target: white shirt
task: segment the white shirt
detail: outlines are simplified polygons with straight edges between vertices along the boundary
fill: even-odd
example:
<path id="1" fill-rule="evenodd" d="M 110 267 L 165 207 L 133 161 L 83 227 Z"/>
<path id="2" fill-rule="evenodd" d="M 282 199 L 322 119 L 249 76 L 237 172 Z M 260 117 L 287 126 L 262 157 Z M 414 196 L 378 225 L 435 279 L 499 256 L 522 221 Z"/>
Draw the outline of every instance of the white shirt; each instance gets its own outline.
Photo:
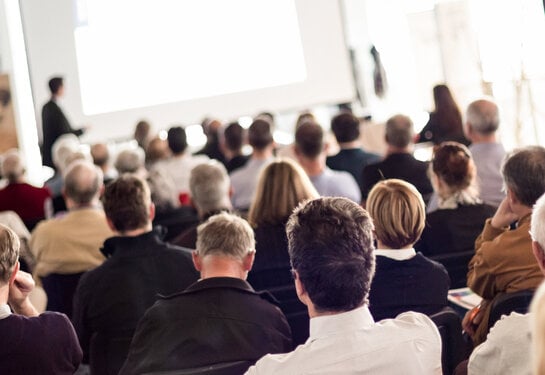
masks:
<path id="1" fill-rule="evenodd" d="M 254 159 L 250 158 L 246 164 L 246 165 L 234 171 L 230 175 L 231 185 L 233 189 L 231 199 L 233 207 L 238 210 L 248 210 L 253 200 L 257 186 L 259 177 L 261 172 L 267 165 L 271 163 L 274 159 L 272 157 L 265 159 Z"/>
<path id="2" fill-rule="evenodd" d="M 530 314 L 519 314 L 514 312 L 507 316 L 503 316 L 494 326 L 490 331 L 485 342 L 478 346 L 471 354 L 468 365 L 468 374 L 483 374 L 508 375 L 512 374 L 523 375 L 532 374 L 532 364 L 530 356 L 531 350 Z"/>
<path id="3" fill-rule="evenodd" d="M 0 320 L 6 318 L 11 315 L 11 311 L 9 306 L 7 304 L 4 304 L 0 305 Z"/>
<path id="4" fill-rule="evenodd" d="M 416 254 L 416 252 L 414 248 L 410 248 L 408 249 L 376 249 L 375 251 L 375 255 L 378 256 L 383 256 L 391 259 L 400 261 L 407 260 L 413 258 Z"/>
<path id="5" fill-rule="evenodd" d="M 281 374 L 285 375 L 300 374 L 341 374 L 345 375 L 356 374 L 400 374 L 411 375 L 442 374 L 441 365 L 441 339 L 435 324 L 425 315 L 413 312 L 402 313 L 395 319 L 388 319 L 375 323 L 366 305 L 345 313 L 315 317 L 310 320 L 310 336 L 306 343 L 297 347 L 293 352 L 285 354 L 266 355 L 248 370 L 246 374 Z"/>
<path id="6" fill-rule="evenodd" d="M 189 193 L 189 187 L 190 171 L 196 166 L 208 162 L 209 158 L 204 155 L 193 155 L 186 153 L 179 156 L 174 156 L 168 159 L 159 161 L 152 168 L 165 176 L 169 176 L 171 179 L 179 194 L 185 193 Z"/>

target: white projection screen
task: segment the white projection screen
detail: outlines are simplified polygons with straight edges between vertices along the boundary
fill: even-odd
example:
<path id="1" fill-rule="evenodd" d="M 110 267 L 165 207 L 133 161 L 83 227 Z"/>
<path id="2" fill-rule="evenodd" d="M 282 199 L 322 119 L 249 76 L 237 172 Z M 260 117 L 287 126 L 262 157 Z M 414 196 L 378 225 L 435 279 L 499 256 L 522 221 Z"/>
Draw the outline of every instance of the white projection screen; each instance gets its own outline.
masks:
<path id="1" fill-rule="evenodd" d="M 322 104 L 352 101 L 354 94 L 349 58 L 345 45 L 340 6 L 337 0 L 20 0 L 33 92 L 37 114 L 48 97 L 47 80 L 56 74 L 65 77 L 66 95 L 62 104 L 74 126 L 91 125 L 90 138 L 115 139 L 130 135 L 137 120 L 147 118 L 158 128 L 164 128 L 176 123 L 186 124 L 199 122 L 206 115 L 227 119 L 267 110 L 279 112 Z"/>

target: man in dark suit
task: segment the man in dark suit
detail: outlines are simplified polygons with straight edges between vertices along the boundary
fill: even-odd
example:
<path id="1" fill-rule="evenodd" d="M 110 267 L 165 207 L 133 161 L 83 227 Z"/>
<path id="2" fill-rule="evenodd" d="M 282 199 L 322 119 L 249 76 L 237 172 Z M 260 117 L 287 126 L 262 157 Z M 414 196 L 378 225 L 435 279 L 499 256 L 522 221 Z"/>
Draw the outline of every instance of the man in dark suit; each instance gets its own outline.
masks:
<path id="1" fill-rule="evenodd" d="M 49 80 L 48 85 L 51 92 L 51 99 L 42 107 L 42 123 L 43 141 L 42 152 L 43 164 L 52 168 L 55 168 L 52 159 L 51 149 L 54 143 L 61 135 L 71 133 L 79 136 L 83 134 L 86 129 L 73 129 L 56 101 L 63 96 L 64 92 L 63 77 L 54 77 Z"/>
<path id="2" fill-rule="evenodd" d="M 422 195 L 426 205 L 433 191 L 433 188 L 427 174 L 428 167 L 428 163 L 417 160 L 412 154 L 414 132 L 412 122 L 409 117 L 402 115 L 397 115 L 390 118 L 386 123 L 386 132 L 385 139 L 388 146 L 386 157 L 383 161 L 365 167 L 362 174 L 362 201 L 365 202 L 370 191 L 375 184 L 382 180 L 394 178 L 400 179 L 408 182 L 415 186 Z"/>

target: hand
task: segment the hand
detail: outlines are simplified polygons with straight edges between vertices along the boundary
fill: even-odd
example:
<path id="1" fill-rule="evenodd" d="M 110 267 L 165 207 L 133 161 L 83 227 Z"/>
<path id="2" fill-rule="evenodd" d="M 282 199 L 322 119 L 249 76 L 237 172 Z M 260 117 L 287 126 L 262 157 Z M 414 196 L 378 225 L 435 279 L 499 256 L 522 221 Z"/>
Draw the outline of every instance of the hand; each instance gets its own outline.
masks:
<path id="1" fill-rule="evenodd" d="M 29 273 L 22 271 L 18 271 L 13 282 L 9 288 L 9 293 L 8 302 L 15 312 L 27 316 L 34 316 L 38 314 L 28 297 L 29 293 L 34 289 L 35 283 L 32 277 Z"/>
<path id="2" fill-rule="evenodd" d="M 462 329 L 466 332 L 471 336 L 475 335 L 475 330 L 481 322 L 483 317 L 483 313 L 480 306 L 477 306 L 467 312 L 464 317 L 462 321 Z"/>
<path id="3" fill-rule="evenodd" d="M 518 219 L 518 215 L 513 212 L 510 205 L 508 195 L 502 201 L 499 206 L 496 212 L 490 222 L 493 227 L 498 229 L 505 228 Z"/>

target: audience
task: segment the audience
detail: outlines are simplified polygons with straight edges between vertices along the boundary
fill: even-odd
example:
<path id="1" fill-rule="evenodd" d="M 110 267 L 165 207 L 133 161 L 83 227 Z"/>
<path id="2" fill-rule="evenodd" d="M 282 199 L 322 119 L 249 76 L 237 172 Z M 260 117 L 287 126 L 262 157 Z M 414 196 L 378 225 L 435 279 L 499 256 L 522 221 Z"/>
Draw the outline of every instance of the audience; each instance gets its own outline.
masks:
<path id="1" fill-rule="evenodd" d="M 64 179 L 64 195 L 68 211 L 64 216 L 40 222 L 31 234 L 30 248 L 36 258 L 35 276 L 41 278 L 45 290 L 48 295 L 48 310 L 61 311 L 70 316 L 72 311 L 72 296 L 81 274 L 100 265 L 105 259 L 99 249 L 105 239 L 113 234 L 106 222 L 104 212 L 100 205 L 99 198 L 103 185 L 102 171 L 89 162 L 78 160 L 71 164 L 67 169 Z M 62 285 L 62 289 L 70 292 L 60 293 L 58 289 Z M 58 274 L 66 276 L 59 279 Z"/>
<path id="2" fill-rule="evenodd" d="M 485 342 L 474 349 L 469 360 L 468 373 L 474 375 L 489 373 L 500 375 L 527 374 L 531 374 L 530 345 L 531 337 L 543 331 L 541 327 L 534 326 L 533 330 L 530 324 L 535 317 L 543 316 L 543 311 L 533 311 L 528 314 L 521 314 L 514 312 L 498 321 L 490 331 Z M 542 273 L 545 274 L 545 194 L 536 203 L 531 214 L 531 227 L 532 249 L 538 265 Z M 533 299 L 539 301 L 544 288 L 539 288 Z M 543 356 L 543 351 L 539 351 L 539 355 Z M 538 307 L 536 301 L 533 307 Z"/>
<path id="3" fill-rule="evenodd" d="M 50 193 L 48 189 L 33 186 L 27 183 L 25 177 L 25 167 L 18 151 L 13 149 L 4 154 L 1 165 L 2 176 L 7 179 L 8 185 L 0 190 L 0 211 L 6 211 L 11 210 L 18 214 L 28 229 L 31 230 L 35 227 L 37 223 L 46 218 L 46 203 L 50 201 Z"/>
<path id="4" fill-rule="evenodd" d="M 230 174 L 231 183 L 233 190 L 231 200 L 234 208 L 240 211 L 247 211 L 251 204 L 256 188 L 258 177 L 261 170 L 273 160 L 273 153 L 275 146 L 272 126 L 270 122 L 262 119 L 256 119 L 249 128 L 248 133 L 248 141 L 253 150 L 249 160 L 243 167 L 239 168 Z"/>
<path id="5" fill-rule="evenodd" d="M 480 306 L 468 312 L 463 321 L 464 330 L 471 335 L 476 346 L 484 341 L 488 332 L 488 320 L 491 306 L 495 298 L 502 293 L 536 288 L 544 277 L 532 253 L 530 231 L 532 208 L 537 199 L 545 192 L 545 147 L 533 146 L 517 150 L 509 155 L 502 168 L 502 173 L 507 195 L 504 199 L 491 219 L 487 219 L 483 230 L 475 242 L 476 253 L 469 263 L 467 286 L 483 298 Z M 510 226 L 513 222 L 517 222 L 515 229 L 511 230 Z"/>
<path id="6" fill-rule="evenodd" d="M 496 135 L 499 125 L 499 110 L 496 104 L 492 101 L 488 99 L 482 99 L 472 102 L 468 107 L 466 113 L 466 123 L 465 130 L 467 138 L 472 142 L 469 147 L 476 165 L 481 198 L 486 203 L 497 208 L 506 195 L 503 189 L 503 180 L 501 174 L 501 165 L 505 157 L 506 153 L 502 144 L 497 141 Z"/>
<path id="7" fill-rule="evenodd" d="M 386 121 L 385 140 L 387 144 L 387 152 L 384 160 L 375 164 L 372 164 L 364 168 L 362 175 L 362 196 L 364 203 L 373 186 L 378 182 L 382 180 L 394 178 L 406 181 L 414 185 L 421 194 L 426 204 L 434 190 L 427 174 L 428 167 L 428 163 L 417 160 L 412 154 L 413 150 L 413 140 L 414 136 L 413 123 L 409 117 L 402 115 L 395 115 Z"/>
<path id="8" fill-rule="evenodd" d="M 252 286 L 258 290 L 291 284 L 292 282 L 285 225 L 290 215 L 300 202 L 310 199 L 314 199 L 319 196 L 306 174 L 299 165 L 289 159 L 278 159 L 271 163 L 261 172 L 254 199 L 249 211 L 248 220 L 254 230 L 256 241 L 256 258 L 252 270 L 249 274 L 248 280 Z"/>
<path id="9" fill-rule="evenodd" d="M 192 225 L 180 234 L 171 242 L 176 245 L 194 249 L 196 248 L 197 238 L 197 229 L 198 225 L 204 222 L 210 217 L 224 211 L 228 212 L 233 210 L 230 199 L 230 181 L 225 167 L 217 161 L 211 160 L 212 161 L 197 166 L 191 171 L 190 178 L 190 190 L 191 192 L 190 201 L 197 211 L 199 222 Z"/>
<path id="10" fill-rule="evenodd" d="M 207 139 L 206 143 L 203 148 L 193 154 L 196 155 L 204 155 L 211 159 L 217 160 L 222 163 L 225 163 L 224 155 L 221 151 L 219 139 L 219 131 L 222 125 L 221 121 L 217 119 L 210 118 L 206 118 L 202 121 L 201 125 L 203 132 Z"/>
<path id="11" fill-rule="evenodd" d="M 111 168 L 110 163 L 110 153 L 107 144 L 103 143 L 96 143 L 91 146 L 90 151 L 91 156 L 94 164 L 102 170 L 104 185 L 110 182 L 117 177 L 118 172 Z"/>
<path id="12" fill-rule="evenodd" d="M 228 173 L 230 173 L 239 168 L 243 167 L 250 158 L 242 153 L 242 148 L 244 144 L 245 132 L 244 128 L 237 122 L 232 122 L 225 127 L 220 133 L 220 148 L 224 156 L 224 163 Z"/>
<path id="13" fill-rule="evenodd" d="M 340 151 L 335 155 L 327 157 L 326 164 L 330 169 L 345 171 L 349 172 L 354 178 L 360 187 L 362 187 L 362 174 L 363 170 L 367 165 L 381 161 L 381 156 L 368 152 L 362 149 L 360 138 L 360 123 L 358 118 L 349 112 L 341 112 L 331 119 L 331 128 L 340 147 Z"/>
<path id="14" fill-rule="evenodd" d="M 267 355 L 250 368 L 247 374 L 300 374 L 304 373 L 321 374 L 349 374 L 362 373 L 385 374 L 441 374 L 441 338 L 433 322 L 424 315 L 412 312 L 401 314 L 395 319 L 376 323 L 368 309 L 368 296 L 374 269 L 373 225 L 368 213 L 349 199 L 328 197 L 316 199 L 302 204 L 292 214 L 287 225 L 290 257 L 294 272 L 295 284 L 299 298 L 308 308 L 310 318 L 310 336 L 307 342 L 288 354 Z"/>
<path id="15" fill-rule="evenodd" d="M 425 206 L 420 194 L 412 184 L 396 179 L 389 179 L 376 184 L 370 192 L 367 202 L 367 208 L 375 226 L 375 234 L 377 245 L 375 252 L 376 258 L 376 272 L 372 282 L 369 297 L 369 308 L 373 316 L 377 320 L 392 318 L 405 311 L 415 311 L 430 315 L 439 311 L 447 305 L 447 296 L 450 283 L 448 273 L 441 264 L 431 260 L 420 253 L 416 253 L 413 246 L 418 240 L 424 228 L 425 222 Z"/>
<path id="16" fill-rule="evenodd" d="M 126 174 L 111 182 L 106 188 L 103 199 L 105 213 L 108 224 L 115 235 L 105 241 L 101 250 L 107 259 L 102 265 L 82 276 L 75 295 L 73 320 L 84 354 L 84 361 L 89 362 L 94 373 L 117 374 L 122 365 L 128 351 L 129 345 L 138 321 L 157 298 L 157 293 L 167 295 L 184 289 L 199 278 L 192 267 L 189 251 L 162 242 L 160 232 L 152 229 L 152 220 L 154 216 L 154 206 L 151 201 L 149 189 L 146 183 L 136 176 Z M 96 354 L 108 350 L 108 346 L 116 350 L 112 353 Z M 93 340 L 97 341 L 93 348 Z"/>
<path id="17" fill-rule="evenodd" d="M 303 169 L 309 177 L 317 191 L 322 196 L 337 196 L 349 198 L 355 202 L 359 203 L 361 199 L 361 193 L 355 180 L 350 173 L 343 171 L 335 171 L 326 166 L 326 157 L 328 145 L 324 143 L 324 135 L 322 127 L 316 123 L 307 121 L 302 123 L 297 129 L 295 135 L 295 144 L 294 148 L 296 156 Z"/>
<path id="18" fill-rule="evenodd" d="M 279 309 L 267 300 L 269 294 L 257 294 L 245 280 L 254 263 L 255 243 L 251 227 L 243 219 L 227 213 L 221 213 L 210 218 L 198 228 L 197 248 L 193 255 L 194 266 L 201 273 L 201 279 L 179 293 L 162 298 L 149 309 L 139 323 L 126 361 L 120 374 L 136 374 L 192 368 L 245 360 L 248 366 L 267 353 L 283 353 L 291 350 L 291 336 L 289 327 L 284 316 Z"/>
<path id="19" fill-rule="evenodd" d="M 148 170 L 152 170 L 156 162 L 167 159 L 171 156 L 171 152 L 167 141 L 158 137 L 155 137 L 150 140 L 145 149 L 145 163 Z"/>
<path id="20" fill-rule="evenodd" d="M 72 326 L 65 315 L 52 312 L 38 313 L 28 297 L 35 285 L 31 275 L 19 270 L 18 258 L 19 254 L 19 240 L 16 234 L 10 229 L 0 224 L 0 348 L 0 373 L 13 375 L 44 374 L 73 374 L 77 369 L 81 361 L 82 353 Z"/>
<path id="21" fill-rule="evenodd" d="M 138 146 L 143 149 L 147 149 L 149 143 L 151 138 L 151 126 L 149 122 L 145 120 L 141 120 L 136 124 L 133 137 L 136 141 Z"/>

